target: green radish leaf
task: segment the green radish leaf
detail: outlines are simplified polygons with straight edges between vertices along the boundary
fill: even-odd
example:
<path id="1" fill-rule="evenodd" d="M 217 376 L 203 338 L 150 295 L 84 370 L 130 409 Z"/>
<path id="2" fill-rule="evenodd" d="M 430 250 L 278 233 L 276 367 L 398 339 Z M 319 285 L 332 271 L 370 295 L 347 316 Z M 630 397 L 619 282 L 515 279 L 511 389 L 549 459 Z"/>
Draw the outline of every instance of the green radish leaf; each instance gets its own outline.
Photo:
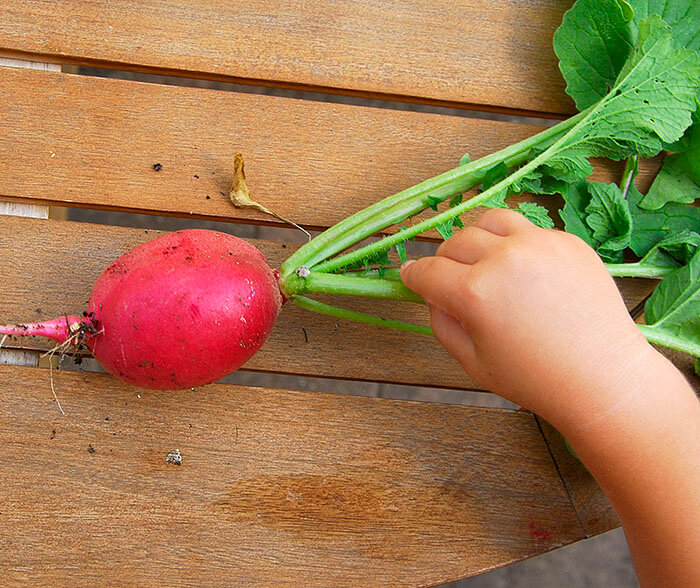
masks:
<path id="1" fill-rule="evenodd" d="M 463 199 L 463 194 L 459 193 L 451 197 L 449 204 L 450 208 L 458 205 L 462 203 Z M 463 228 L 464 224 L 460 217 L 454 217 L 454 225 L 459 228 Z"/>
<path id="2" fill-rule="evenodd" d="M 593 168 L 586 156 L 580 153 L 565 153 L 556 156 L 547 161 L 547 163 L 541 166 L 546 175 L 570 183 L 586 178 L 593 173 Z"/>
<path id="3" fill-rule="evenodd" d="M 663 278 L 645 305 L 645 322 L 656 330 L 700 345 L 700 252 L 696 252 L 688 264 L 673 271 Z"/>
<path id="4" fill-rule="evenodd" d="M 686 148 L 683 152 L 665 156 L 663 164 L 647 194 L 640 204 L 642 208 L 653 210 L 659 209 L 665 204 L 669 202 L 691 203 L 700 197 L 700 122 L 696 121 L 686 134 L 687 139 Z"/>
<path id="5" fill-rule="evenodd" d="M 618 160 L 635 153 L 649 158 L 659 152 L 664 144 L 675 141 L 681 137 L 691 122 L 692 114 L 696 107 L 696 96 L 700 88 L 700 58 L 696 52 L 683 49 L 674 49 L 670 29 L 656 14 L 641 23 L 638 43 L 622 69 L 610 93 L 593 107 L 593 111 L 567 139 L 566 144 L 556 155 L 575 161 L 583 156 L 603 156 Z"/>
<path id="6" fill-rule="evenodd" d="M 465 153 L 460 159 L 459 162 L 459 166 L 462 166 L 467 164 L 471 162 L 471 159 L 469 153 Z"/>
<path id="7" fill-rule="evenodd" d="M 484 191 L 506 178 L 508 174 L 508 168 L 504 162 L 500 162 L 488 169 L 485 173 L 483 182 L 481 186 L 482 191 Z"/>
<path id="8" fill-rule="evenodd" d="M 485 173 L 483 182 L 480 189 L 484 191 L 490 188 L 496 184 L 504 180 L 508 175 L 508 168 L 504 162 L 500 162 L 488 169 Z M 488 208 L 507 208 L 505 201 L 508 195 L 508 189 L 503 189 L 492 196 L 486 201 L 481 204 Z"/>
<path id="9" fill-rule="evenodd" d="M 640 265 L 647 265 L 661 267 L 679 267 L 688 263 L 693 257 L 700 246 L 700 233 L 685 230 L 678 233 L 672 234 L 655 244 L 645 256 L 639 261 Z"/>
<path id="10" fill-rule="evenodd" d="M 552 228 L 555 226 L 554 222 L 549 215 L 547 208 L 536 203 L 532 202 L 521 202 L 516 210 L 516 211 L 520 213 L 534 224 L 542 228 Z"/>
<path id="11" fill-rule="evenodd" d="M 672 28 L 675 47 L 684 47 L 688 49 L 700 50 L 700 36 L 698 32 L 698 23 L 700 23 L 700 3 L 696 0 L 625 0 L 633 8 L 633 16 L 629 24 L 632 32 L 633 38 L 636 39 L 642 21 L 652 14 L 657 14 Z"/>
<path id="12" fill-rule="evenodd" d="M 444 201 L 440 198 L 430 195 L 428 195 L 426 199 L 426 204 L 432 209 L 436 211 L 438 210 L 438 204 Z"/>
<path id="13" fill-rule="evenodd" d="M 616 0 L 578 0 L 569 11 L 565 13 L 561 26 L 555 32 L 553 42 L 555 53 L 559 60 L 559 67 L 567 84 L 566 91 L 574 100 L 579 111 L 583 111 L 603 98 L 615 81 L 633 47 L 635 38 L 628 22 L 630 15 L 629 7 Z"/>
<path id="14" fill-rule="evenodd" d="M 508 190 L 504 189 L 496 193 L 487 200 L 481 204 L 487 208 L 508 208 L 506 203 L 506 199 L 508 196 Z"/>
<path id="15" fill-rule="evenodd" d="M 695 133 L 697 128 L 700 127 L 700 105 L 693 115 L 693 123 L 682 137 L 678 140 L 672 143 L 664 143 L 664 150 L 671 153 L 680 153 L 690 149 L 692 145 L 691 138 Z M 699 105 L 700 103 L 700 97 L 699 99 Z"/>
<path id="16" fill-rule="evenodd" d="M 579 110 L 583 110 L 601 99 L 614 84 L 626 60 L 638 39 L 642 22 L 654 13 L 672 28 L 674 47 L 700 51 L 700 37 L 697 24 L 700 20 L 700 4 L 695 0 L 578 0 L 564 16 L 562 24 L 554 34 L 554 49 L 559 61 L 559 66 L 567 85 L 566 91 L 574 100 Z"/>
<path id="17" fill-rule="evenodd" d="M 451 208 L 458 205 L 462 203 L 463 199 L 463 194 L 460 193 L 455 195 L 450 198 L 449 204 L 450 208 Z"/>
<path id="18" fill-rule="evenodd" d="M 344 270 L 353 269 L 358 269 L 363 268 L 368 272 L 372 266 L 391 266 L 392 263 L 388 256 L 388 250 L 383 251 L 380 251 L 373 255 L 368 256 L 354 263 L 343 266 Z"/>
<path id="19" fill-rule="evenodd" d="M 630 247 L 638 257 L 643 257 L 658 243 L 671 234 L 678 233 L 686 230 L 700 233 L 700 209 L 686 204 L 670 203 L 655 211 L 649 211 L 639 207 L 644 196 L 632 185 L 627 193 L 627 199 L 633 223 L 633 228 Z"/>
<path id="20" fill-rule="evenodd" d="M 407 260 L 407 255 L 405 246 L 405 242 L 400 242 L 402 243 L 397 243 L 395 247 L 401 263 L 404 264 Z"/>
<path id="21" fill-rule="evenodd" d="M 563 207 L 559 212 L 560 216 L 564 223 L 566 231 L 578 236 L 594 249 L 598 244 L 593 236 L 593 232 L 586 221 L 588 214 L 585 209 L 589 205 L 591 198 L 588 189 L 587 182 L 581 181 L 574 184 L 566 185 L 561 193 L 565 203 Z"/>
<path id="22" fill-rule="evenodd" d="M 623 198 L 618 185 L 595 182 L 587 185 L 591 199 L 585 209 L 586 215 L 586 222 L 593 232 L 593 238 L 600 243 L 595 249 L 604 261 L 621 262 L 623 252 L 631 243 L 632 220 L 627 201 Z"/>
<path id="23" fill-rule="evenodd" d="M 449 239 L 453 234 L 453 227 L 454 223 L 451 221 L 454 219 L 450 219 L 450 220 L 446 222 L 436 226 L 436 229 L 442 238 L 445 240 Z"/>
<path id="24" fill-rule="evenodd" d="M 400 260 L 403 265 L 407 260 L 407 254 L 405 245 L 406 241 L 396 243 L 395 247 Z M 398 230 L 399 233 L 407 230 L 407 226 L 401 226 Z M 414 239 L 409 239 L 412 240 Z"/>
<path id="25" fill-rule="evenodd" d="M 536 194 L 542 193 L 542 178 L 543 176 L 542 172 L 536 169 L 519 179 L 510 184 L 510 193 L 519 194 L 525 192 Z"/>

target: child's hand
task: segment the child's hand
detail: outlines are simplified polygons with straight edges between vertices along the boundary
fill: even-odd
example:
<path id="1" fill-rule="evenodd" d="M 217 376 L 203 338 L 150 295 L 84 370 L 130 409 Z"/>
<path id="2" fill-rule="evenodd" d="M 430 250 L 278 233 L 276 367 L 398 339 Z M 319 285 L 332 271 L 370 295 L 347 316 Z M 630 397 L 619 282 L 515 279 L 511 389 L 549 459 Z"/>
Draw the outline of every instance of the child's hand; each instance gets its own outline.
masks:
<path id="1" fill-rule="evenodd" d="M 615 382 L 655 354 L 631 319 L 613 280 L 594 251 L 578 238 L 567 233 L 539 228 L 514 211 L 494 209 L 485 213 L 474 226 L 461 230 L 440 246 L 435 257 L 424 258 L 403 267 L 401 277 L 406 286 L 423 296 L 430 308 L 431 323 L 437 338 L 479 384 L 558 423 L 565 414 L 575 414 L 579 423 L 589 413 L 603 410 L 607 401 L 615 401 Z M 600 401 L 590 401 L 596 393 L 605 395 Z"/>
<path id="2" fill-rule="evenodd" d="M 516 212 L 498 209 L 483 214 L 476 226 L 461 231 L 441 245 L 435 257 L 421 259 L 402 268 L 403 283 L 426 299 L 430 307 L 432 327 L 440 341 L 478 383 L 544 416 L 564 434 L 605 491 L 622 520 L 642 586 L 700 586 L 700 494 L 700 404 L 679 371 L 647 343 L 631 319 L 613 281 L 593 250 L 578 238 L 562 232 L 537 228 Z"/>

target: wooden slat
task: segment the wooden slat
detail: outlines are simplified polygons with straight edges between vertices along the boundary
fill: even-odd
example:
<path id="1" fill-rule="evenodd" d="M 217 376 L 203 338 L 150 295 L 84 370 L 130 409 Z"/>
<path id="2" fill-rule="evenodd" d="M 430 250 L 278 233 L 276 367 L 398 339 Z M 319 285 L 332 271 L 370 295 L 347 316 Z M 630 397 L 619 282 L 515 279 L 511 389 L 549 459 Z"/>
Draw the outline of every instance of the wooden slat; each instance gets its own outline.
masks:
<path id="1" fill-rule="evenodd" d="M 572 102 L 563 93 L 564 86 L 552 48 L 552 36 L 571 0 L 536 0 L 525 3 L 512 0 L 482 0 L 437 3 L 431 0 L 407 2 L 348 0 L 338 2 L 251 0 L 244 5 L 218 0 L 124 2 L 63 0 L 54 2 L 1 0 L 0 50 L 33 54 L 40 60 L 93 64 L 229 80 L 397 97 L 409 100 L 462 104 L 466 103 L 547 112 L 572 112 Z"/>
<path id="2" fill-rule="evenodd" d="M 175 393 L 140 392 L 103 374 L 55 373 L 55 386 L 67 415 L 61 416 L 51 398 L 47 370 L 0 367 L 0 444 L 3 449 L 0 464 L 0 564 L 4 582 L 49 585 L 81 584 L 186 585 L 428 586 L 473 574 L 579 540 L 584 534 L 534 419 L 529 413 L 218 385 Z M 177 448 L 182 454 L 182 466 L 166 464 L 166 455 Z"/>
<path id="3" fill-rule="evenodd" d="M 276 327 L 263 347 L 245 367 L 255 370 L 360 380 L 378 381 L 462 389 L 475 388 L 475 384 L 433 338 L 346 322 L 303 310 L 289 303 L 283 308 Z M 0 216 L 0 305 L 0 319 L 4 323 L 40 320 L 66 313 L 79 313 L 85 308 L 93 283 L 108 264 L 130 248 L 159 234 L 158 232 L 57 221 L 45 221 Z M 344 299 L 339 301 L 343 306 L 383 316 L 394 316 L 405 320 L 427 324 L 427 312 L 422 306 L 414 304 L 393 304 Z M 629 307 L 635 306 L 655 286 L 652 281 L 625 280 L 620 282 Z M 264 253 L 273 267 L 278 267 L 294 247 L 280 242 L 253 241 Z M 19 342 L 23 347 L 42 348 L 38 341 Z"/>
<path id="4" fill-rule="evenodd" d="M 14 215 L 37 218 L 48 218 L 49 214 L 48 207 L 39 205 L 0 201 L 0 215 Z M 0 349 L 0 363 L 6 365 L 30 365 L 34 366 L 38 365 L 38 352 L 30 351 Z M 16 60 L 3 58 L 0 57 L 0 66 L 8 67 L 24 68 L 45 70 L 60 71 L 60 67 L 54 64 Z"/>
<path id="5" fill-rule="evenodd" d="M 536 417 L 560 474 L 570 496 L 574 507 L 578 515 L 587 537 L 593 536 L 610 530 L 619 527 L 621 523 L 616 513 L 594 479 L 582 463 L 567 450 L 564 439 L 560 433 L 540 417 Z"/>
<path id="6" fill-rule="evenodd" d="M 533 126 L 431 114 L 333 104 L 283 98 L 75 76 L 66 74 L 0 68 L 0 161 L 13 162 L 0 177 L 0 196 L 51 203 L 198 217 L 278 222 L 257 212 L 235 211 L 228 200 L 234 152 L 243 151 L 249 183 L 255 197 L 278 213 L 310 227 L 326 227 L 377 200 L 455 166 L 465 151 L 478 158 L 541 130 Z M 597 178 L 608 181 L 619 178 L 620 166 L 605 165 Z M 638 186 L 644 190 L 658 163 L 643 167 Z M 162 163 L 162 171 L 153 170 L 154 163 Z"/>

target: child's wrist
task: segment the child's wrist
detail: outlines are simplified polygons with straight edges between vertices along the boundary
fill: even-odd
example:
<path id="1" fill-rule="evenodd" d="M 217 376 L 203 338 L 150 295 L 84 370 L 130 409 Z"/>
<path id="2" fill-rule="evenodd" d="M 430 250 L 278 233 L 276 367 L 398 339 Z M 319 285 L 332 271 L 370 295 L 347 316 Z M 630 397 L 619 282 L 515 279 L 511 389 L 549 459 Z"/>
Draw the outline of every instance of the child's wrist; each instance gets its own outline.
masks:
<path id="1" fill-rule="evenodd" d="M 584 446 L 608 445 L 625 439 L 632 440 L 656 434 L 656 423 L 664 423 L 678 416 L 678 404 L 692 408 L 697 401 L 689 384 L 673 364 L 648 344 L 646 351 L 637 355 L 637 360 L 617 369 L 608 371 L 605 378 L 598 382 L 601 388 L 582 403 L 578 414 L 571 413 L 561 420 L 558 428 L 574 446 L 578 446 L 585 452 Z"/>
<path id="2" fill-rule="evenodd" d="M 560 397 L 565 399 L 565 405 L 558 407 L 550 415 L 542 414 L 569 439 L 585 435 L 590 431 L 618 426 L 615 422 L 629 412 L 630 407 L 636 407 L 659 387 L 663 388 L 675 367 L 643 339 L 617 351 L 606 354 L 605 361 L 596 361 L 596 365 L 578 377 L 572 378 L 563 386 Z"/>

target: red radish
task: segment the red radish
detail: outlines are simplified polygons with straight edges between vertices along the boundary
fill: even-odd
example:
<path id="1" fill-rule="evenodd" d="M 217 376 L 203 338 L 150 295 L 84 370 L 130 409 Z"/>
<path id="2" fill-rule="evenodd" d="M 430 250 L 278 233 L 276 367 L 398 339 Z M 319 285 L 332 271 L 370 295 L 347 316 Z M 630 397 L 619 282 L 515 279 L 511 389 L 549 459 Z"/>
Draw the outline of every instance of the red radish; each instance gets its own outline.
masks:
<path id="1" fill-rule="evenodd" d="M 0 334 L 47 336 L 61 343 L 69 340 L 86 344 L 103 367 L 113 375 L 141 387 L 155 389 L 181 389 L 210 383 L 238 369 L 260 348 L 272 329 L 283 302 L 276 273 L 271 269 L 262 253 L 247 242 L 225 233 L 202 230 L 184 230 L 156 238 L 133 249 L 112 263 L 96 281 L 84 317 L 68 316 L 39 323 L 0 327 Z"/>

